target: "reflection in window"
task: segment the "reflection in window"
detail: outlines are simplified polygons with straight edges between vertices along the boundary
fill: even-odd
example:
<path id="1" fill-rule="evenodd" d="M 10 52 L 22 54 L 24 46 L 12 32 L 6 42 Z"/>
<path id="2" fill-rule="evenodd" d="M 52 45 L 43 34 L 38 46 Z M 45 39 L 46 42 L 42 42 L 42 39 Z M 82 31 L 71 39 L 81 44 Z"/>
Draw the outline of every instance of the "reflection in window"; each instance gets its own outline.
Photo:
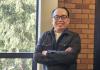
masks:
<path id="1" fill-rule="evenodd" d="M 36 38 L 35 40 L 36 34 L 36 26 L 35 22 L 36 18 L 35 19 L 36 15 L 35 16 L 36 8 L 36 3 L 35 1 L 37 0 L 0 0 L 0 52 L 33 52 L 34 50 L 35 44 Z"/>
<path id="2" fill-rule="evenodd" d="M 0 70 L 32 70 L 32 59 L 6 59 L 2 58 L 4 59 L 0 59 Z"/>

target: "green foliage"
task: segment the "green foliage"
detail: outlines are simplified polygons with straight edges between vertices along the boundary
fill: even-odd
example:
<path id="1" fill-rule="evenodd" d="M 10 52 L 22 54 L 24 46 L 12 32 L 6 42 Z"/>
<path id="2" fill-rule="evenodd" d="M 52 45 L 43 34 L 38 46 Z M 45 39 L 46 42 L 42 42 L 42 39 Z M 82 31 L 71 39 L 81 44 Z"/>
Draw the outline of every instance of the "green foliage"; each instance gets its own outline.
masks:
<path id="1" fill-rule="evenodd" d="M 0 70 L 32 70 L 32 60 L 30 59 L 1 59 L 0 62 Z"/>
<path id="2" fill-rule="evenodd" d="M 1 6 L 2 13 L 4 17 L 8 16 L 7 17 L 15 13 L 15 11 L 14 4 L 9 5 L 3 4 Z"/>
<path id="3" fill-rule="evenodd" d="M 30 14 L 36 11 L 35 10 L 33 7 L 34 7 L 34 6 L 22 3 L 24 4 L 22 6 L 23 10 L 26 10 L 24 11 Z"/>
<path id="4" fill-rule="evenodd" d="M 35 36 L 36 36 L 35 34 L 36 30 L 35 26 L 36 28 L 34 17 L 35 17 L 34 13 L 35 15 L 35 9 L 34 4 L 29 3 L 31 2 L 27 3 L 29 1 L 27 0 L 26 0 L 27 2 L 26 2 L 23 0 L 17 0 L 19 1 L 13 0 L 13 2 L 9 2 L 11 1 L 9 0 L 7 4 L 6 2 L 0 4 L 0 15 L 1 13 L 0 18 L 1 18 L 0 21 L 1 21 L 0 26 L 1 27 L 0 30 L 0 51 L 5 52 L 12 52 L 13 49 L 15 49 L 15 52 L 32 52 L 35 50 L 33 49 L 35 45 Z"/>
<path id="5" fill-rule="evenodd" d="M 35 7 L 35 3 L 32 2 L 36 0 L 0 0 L 0 52 L 34 52 L 35 44 L 36 38 L 35 40 L 36 34 L 36 26 L 35 21 L 36 17 L 35 12 L 36 12 Z M 9 60 L 11 59 L 0 59 L 0 70 L 32 70 L 32 63 L 31 63 L 32 61 L 27 60 L 15 59 Z"/>

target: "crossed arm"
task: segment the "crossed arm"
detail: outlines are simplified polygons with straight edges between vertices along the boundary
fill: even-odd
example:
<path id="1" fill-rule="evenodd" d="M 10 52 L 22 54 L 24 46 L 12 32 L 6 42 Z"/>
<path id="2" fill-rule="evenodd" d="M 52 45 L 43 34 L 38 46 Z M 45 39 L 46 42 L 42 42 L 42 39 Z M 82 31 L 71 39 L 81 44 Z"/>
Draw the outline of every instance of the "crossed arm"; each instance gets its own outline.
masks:
<path id="1" fill-rule="evenodd" d="M 77 53 L 72 50 L 75 49 L 70 47 L 66 49 L 64 50 L 66 51 L 59 51 L 49 50 L 45 50 L 41 52 L 43 53 L 36 53 L 35 56 L 35 60 L 39 63 L 49 65 L 62 64 L 69 64 L 73 63 L 76 59 Z"/>
<path id="2" fill-rule="evenodd" d="M 67 54 L 73 53 L 72 52 L 72 48 L 70 47 L 64 50 L 66 51 L 63 51 Z M 47 56 L 48 51 L 44 50 L 43 52 L 42 50 L 42 54 L 45 56 Z M 56 51 L 50 51 L 53 53 L 54 52 L 58 52 Z M 59 50 L 59 52 L 60 52 L 60 51 Z"/>
<path id="3" fill-rule="evenodd" d="M 72 45 L 64 50 L 65 51 L 48 50 L 41 50 L 40 52 L 40 49 L 41 45 L 38 45 L 39 49 L 38 51 L 38 49 L 36 50 L 35 57 L 34 57 L 36 62 L 47 65 L 51 65 L 60 64 L 73 64 L 71 63 L 75 62 L 76 59 L 79 52 L 80 52 L 80 48 L 81 49 L 79 36 L 76 36 L 72 41 L 71 43 Z"/>

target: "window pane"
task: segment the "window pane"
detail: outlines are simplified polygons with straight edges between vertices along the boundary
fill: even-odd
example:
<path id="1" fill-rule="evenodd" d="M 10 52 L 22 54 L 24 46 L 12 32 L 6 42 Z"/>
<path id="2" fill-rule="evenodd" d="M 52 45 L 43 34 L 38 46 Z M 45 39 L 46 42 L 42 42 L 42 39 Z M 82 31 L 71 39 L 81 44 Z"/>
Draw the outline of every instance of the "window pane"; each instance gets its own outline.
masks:
<path id="1" fill-rule="evenodd" d="M 0 70 L 32 70 L 32 59 L 0 59 Z"/>
<path id="2" fill-rule="evenodd" d="M 37 0 L 0 0 L 0 52 L 34 52 L 35 43 L 36 39 L 35 40 L 36 36 L 36 23 L 35 25 L 36 17 L 35 19 L 36 15 L 36 3 L 35 1 Z"/>

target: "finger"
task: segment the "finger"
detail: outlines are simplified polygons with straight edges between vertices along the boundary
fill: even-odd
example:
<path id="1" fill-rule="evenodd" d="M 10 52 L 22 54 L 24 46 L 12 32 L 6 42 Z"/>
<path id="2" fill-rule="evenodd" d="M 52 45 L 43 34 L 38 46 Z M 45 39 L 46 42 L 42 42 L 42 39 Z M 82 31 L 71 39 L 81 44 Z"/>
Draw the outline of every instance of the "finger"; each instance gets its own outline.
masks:
<path id="1" fill-rule="evenodd" d="M 68 48 L 64 51 L 67 52 L 71 52 L 72 50 L 72 48 Z"/>

